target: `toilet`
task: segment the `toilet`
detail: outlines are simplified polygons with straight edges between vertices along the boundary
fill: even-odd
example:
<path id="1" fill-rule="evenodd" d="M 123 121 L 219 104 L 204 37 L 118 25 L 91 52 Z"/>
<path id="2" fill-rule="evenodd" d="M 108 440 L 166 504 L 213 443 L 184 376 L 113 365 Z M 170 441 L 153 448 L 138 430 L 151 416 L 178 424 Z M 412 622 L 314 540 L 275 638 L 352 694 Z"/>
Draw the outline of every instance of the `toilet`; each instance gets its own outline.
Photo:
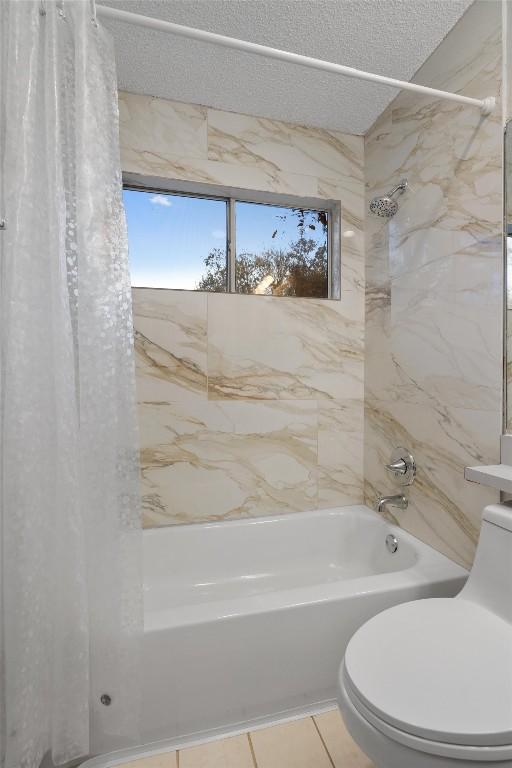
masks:
<path id="1" fill-rule="evenodd" d="M 350 640 L 340 670 L 338 684 L 338 702 L 344 721 L 353 738 L 378 768 L 479 768 L 483 765 L 512 768 L 512 508 L 498 504 L 485 507 L 474 565 L 466 584 L 457 597 L 425 599 L 402 604 L 378 614 L 361 627 Z"/>

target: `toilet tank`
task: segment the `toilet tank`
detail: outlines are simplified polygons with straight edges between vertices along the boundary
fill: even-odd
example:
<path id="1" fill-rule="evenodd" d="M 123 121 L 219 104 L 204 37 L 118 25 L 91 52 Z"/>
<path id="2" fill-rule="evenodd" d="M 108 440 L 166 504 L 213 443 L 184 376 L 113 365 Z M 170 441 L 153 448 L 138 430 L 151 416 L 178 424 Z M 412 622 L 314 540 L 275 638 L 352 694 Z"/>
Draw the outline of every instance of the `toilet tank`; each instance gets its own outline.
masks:
<path id="1" fill-rule="evenodd" d="M 495 504 L 485 507 L 483 514 L 479 540 L 473 566 L 466 584 L 458 597 L 478 603 L 512 624 L 512 508 L 504 504 Z"/>

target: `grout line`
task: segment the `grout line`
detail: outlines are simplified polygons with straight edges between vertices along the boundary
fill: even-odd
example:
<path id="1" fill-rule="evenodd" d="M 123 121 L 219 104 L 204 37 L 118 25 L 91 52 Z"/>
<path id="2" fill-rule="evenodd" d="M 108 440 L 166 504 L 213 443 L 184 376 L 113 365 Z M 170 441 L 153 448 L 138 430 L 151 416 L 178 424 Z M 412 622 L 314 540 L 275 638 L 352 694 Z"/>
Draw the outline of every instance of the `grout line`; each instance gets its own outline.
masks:
<path id="1" fill-rule="evenodd" d="M 180 750 L 176 750 L 176 764 L 177 768 L 179 768 L 180 762 Z"/>
<path id="2" fill-rule="evenodd" d="M 314 716 L 311 716 L 312 721 L 324 748 L 326 752 L 330 762 L 332 766 L 332 768 L 336 768 L 335 764 L 328 749 L 320 730 L 318 725 Z"/>
<path id="3" fill-rule="evenodd" d="M 258 768 L 258 766 L 254 748 L 253 745 L 251 737 L 250 732 L 247 732 L 247 736 L 250 748 L 252 758 L 255 768 Z"/>

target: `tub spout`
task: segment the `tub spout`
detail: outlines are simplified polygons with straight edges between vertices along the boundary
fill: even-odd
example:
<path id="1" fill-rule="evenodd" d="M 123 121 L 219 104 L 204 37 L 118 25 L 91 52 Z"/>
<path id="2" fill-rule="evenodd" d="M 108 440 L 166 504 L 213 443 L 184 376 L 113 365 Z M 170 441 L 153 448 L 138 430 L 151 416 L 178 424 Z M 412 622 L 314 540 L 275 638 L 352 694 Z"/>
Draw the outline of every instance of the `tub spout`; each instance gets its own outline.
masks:
<path id="1" fill-rule="evenodd" d="M 407 509 L 408 505 L 408 499 L 404 495 L 400 494 L 399 495 L 385 496 L 379 497 L 377 504 L 377 512 L 382 513 L 386 505 L 396 507 L 403 510 Z"/>

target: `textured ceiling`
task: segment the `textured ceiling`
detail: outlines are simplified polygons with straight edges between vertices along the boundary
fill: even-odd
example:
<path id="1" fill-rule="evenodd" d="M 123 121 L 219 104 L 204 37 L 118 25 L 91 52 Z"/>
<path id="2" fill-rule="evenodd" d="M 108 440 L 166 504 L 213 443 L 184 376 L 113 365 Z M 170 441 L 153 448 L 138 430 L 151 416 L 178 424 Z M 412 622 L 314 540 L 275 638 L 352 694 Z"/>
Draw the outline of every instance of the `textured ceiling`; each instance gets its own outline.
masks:
<path id="1" fill-rule="evenodd" d="M 117 22 L 105 21 L 115 37 L 119 87 L 125 90 L 234 111 L 359 134 L 365 133 L 396 94 L 395 89 L 268 59 Z M 473 0 L 98 0 L 103 4 L 271 46 L 409 81 L 469 6 Z"/>

